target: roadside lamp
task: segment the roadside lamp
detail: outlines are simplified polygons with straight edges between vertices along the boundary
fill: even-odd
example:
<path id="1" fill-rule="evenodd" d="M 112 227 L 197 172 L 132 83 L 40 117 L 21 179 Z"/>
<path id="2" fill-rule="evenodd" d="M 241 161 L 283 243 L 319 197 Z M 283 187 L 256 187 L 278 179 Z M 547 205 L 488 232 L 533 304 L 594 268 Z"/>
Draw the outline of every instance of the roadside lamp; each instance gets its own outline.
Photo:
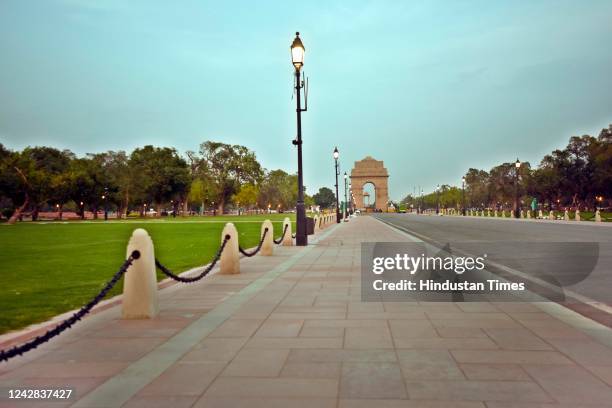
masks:
<path id="1" fill-rule="evenodd" d="M 296 32 L 296 36 L 291 45 L 291 51 L 292 63 L 298 72 L 304 64 L 304 60 L 305 50 L 304 46 L 299 36 L 299 32 Z"/>

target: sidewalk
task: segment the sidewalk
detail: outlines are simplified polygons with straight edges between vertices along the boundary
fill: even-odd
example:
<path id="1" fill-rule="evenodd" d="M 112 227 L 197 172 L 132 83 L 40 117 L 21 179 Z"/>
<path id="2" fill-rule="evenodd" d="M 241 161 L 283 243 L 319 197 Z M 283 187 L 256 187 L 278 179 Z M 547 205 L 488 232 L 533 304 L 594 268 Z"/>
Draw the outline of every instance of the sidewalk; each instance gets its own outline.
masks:
<path id="1" fill-rule="evenodd" d="M 360 242 L 365 241 L 405 241 L 409 237 L 367 215 L 321 231 L 313 243 L 305 248 L 275 246 L 275 256 L 241 259 L 241 275 L 214 275 L 194 285 L 174 285 L 160 292 L 161 315 L 156 320 L 120 321 L 118 306 L 88 318 L 51 343 L 9 363 L 0 363 L 0 389 L 4 397 L 7 388 L 74 388 L 78 397 L 66 402 L 13 402 L 0 398 L 0 406 L 152 407 L 345 408 L 450 408 L 612 407 L 612 349 L 587 335 L 595 331 L 612 346 L 612 331 L 555 304 L 493 303 L 365 303 L 360 300 Z"/>

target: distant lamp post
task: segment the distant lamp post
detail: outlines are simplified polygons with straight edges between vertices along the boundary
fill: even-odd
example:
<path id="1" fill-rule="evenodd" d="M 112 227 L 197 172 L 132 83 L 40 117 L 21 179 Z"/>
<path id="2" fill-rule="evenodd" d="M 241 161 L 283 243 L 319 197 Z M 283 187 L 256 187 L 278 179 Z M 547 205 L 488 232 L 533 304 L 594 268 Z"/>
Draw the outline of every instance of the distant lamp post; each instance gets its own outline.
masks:
<path id="1" fill-rule="evenodd" d="M 436 213 L 438 216 L 440 208 L 439 203 L 439 197 L 440 185 L 438 184 L 436 188 Z"/>
<path id="2" fill-rule="evenodd" d="M 465 193 L 465 185 L 466 181 L 465 177 L 462 177 L 462 215 L 465 216 L 466 214 Z"/>
<path id="3" fill-rule="evenodd" d="M 295 87 L 297 98 L 296 97 L 297 105 L 296 109 L 297 117 L 297 137 L 292 143 L 297 146 L 298 158 L 298 196 L 296 206 L 296 245 L 301 246 L 307 246 L 307 241 L 306 214 L 304 200 L 303 169 L 302 166 L 302 140 L 301 117 L 301 113 L 307 110 L 307 99 L 305 99 L 305 108 L 301 108 L 301 89 L 304 88 L 304 82 L 301 78 L 301 69 L 304 63 L 305 48 L 299 36 L 299 32 L 296 32 L 296 36 L 291 45 L 291 53 L 292 63 L 295 69 Z M 307 85 L 305 91 L 305 97 L 307 97 Z"/>
<path id="4" fill-rule="evenodd" d="M 212 201 L 213 212 L 213 216 L 216 216 L 216 210 L 215 203 L 216 202 Z"/>
<path id="5" fill-rule="evenodd" d="M 339 152 L 337 147 L 335 147 L 333 152 L 333 156 L 335 163 L 335 177 L 336 183 L 335 181 L 336 199 L 336 222 L 340 224 L 340 218 L 339 197 L 338 185 L 339 167 L 338 162 L 339 156 Z"/>
<path id="6" fill-rule="evenodd" d="M 104 190 L 105 192 L 102 198 L 104 201 L 104 220 L 107 221 L 108 219 L 108 187 L 105 187 Z"/>
<path id="7" fill-rule="evenodd" d="M 518 195 L 518 190 L 519 172 L 521 165 L 521 163 L 517 157 L 517 159 L 515 163 L 515 176 L 514 180 L 515 188 L 515 195 L 514 199 L 515 203 L 514 202 L 515 212 L 515 218 L 520 218 L 519 204 Z"/>
<path id="8" fill-rule="evenodd" d="M 348 203 L 349 215 L 352 215 L 353 211 L 352 204 L 352 185 L 350 181 L 348 184 Z"/>
<path id="9" fill-rule="evenodd" d="M 61 220 L 62 220 L 62 214 L 60 204 L 56 204 L 56 208 L 58 213 L 58 219 Z"/>
<path id="10" fill-rule="evenodd" d="M 344 205 L 344 210 L 343 214 L 344 218 L 344 221 L 348 221 L 348 217 L 347 219 L 348 213 L 348 207 L 347 203 L 348 199 L 347 190 L 347 181 L 348 177 L 346 171 L 344 174 L 345 198 Z"/>
<path id="11" fill-rule="evenodd" d="M 84 206 L 84 202 L 82 201 L 80 201 L 80 207 L 81 215 L 81 219 L 84 220 L 85 216 Z"/>

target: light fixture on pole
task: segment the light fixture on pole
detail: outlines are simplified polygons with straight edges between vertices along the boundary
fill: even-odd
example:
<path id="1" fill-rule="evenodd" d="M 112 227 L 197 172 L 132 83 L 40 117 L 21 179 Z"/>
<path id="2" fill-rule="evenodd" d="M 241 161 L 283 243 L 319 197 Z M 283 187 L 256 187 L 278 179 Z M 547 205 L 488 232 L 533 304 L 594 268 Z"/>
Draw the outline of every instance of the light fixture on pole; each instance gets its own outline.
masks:
<path id="1" fill-rule="evenodd" d="M 440 210 L 439 203 L 439 197 L 440 185 L 438 184 L 436 188 L 436 213 L 438 216 L 439 212 L 439 208 Z"/>
<path id="2" fill-rule="evenodd" d="M 335 179 L 336 201 L 336 222 L 340 224 L 340 218 L 339 197 L 338 185 L 339 167 L 338 162 L 339 156 L 339 152 L 337 147 L 335 147 L 333 152 L 333 156 L 335 163 Z"/>
<path id="3" fill-rule="evenodd" d="M 520 218 L 519 204 L 518 195 L 518 190 L 519 172 L 521 165 L 521 163 L 517 157 L 517 159 L 515 163 L 515 179 L 514 177 L 515 191 L 514 204 L 515 210 L 514 212 L 515 218 Z"/>
<path id="4" fill-rule="evenodd" d="M 301 117 L 301 112 L 307 111 L 307 83 L 305 91 L 305 108 L 301 108 L 301 89 L 305 87 L 305 82 L 301 77 L 300 71 L 304 64 L 304 60 L 305 48 L 299 36 L 299 32 L 296 32 L 296 36 L 291 45 L 290 49 L 291 51 L 292 63 L 295 69 L 295 84 L 297 107 L 296 106 L 297 120 L 297 137 L 292 143 L 297 146 L 298 156 L 298 196 L 296 206 L 296 245 L 301 246 L 307 245 L 307 234 L 306 215 L 304 201 L 303 170 L 302 165 L 302 140 Z"/>

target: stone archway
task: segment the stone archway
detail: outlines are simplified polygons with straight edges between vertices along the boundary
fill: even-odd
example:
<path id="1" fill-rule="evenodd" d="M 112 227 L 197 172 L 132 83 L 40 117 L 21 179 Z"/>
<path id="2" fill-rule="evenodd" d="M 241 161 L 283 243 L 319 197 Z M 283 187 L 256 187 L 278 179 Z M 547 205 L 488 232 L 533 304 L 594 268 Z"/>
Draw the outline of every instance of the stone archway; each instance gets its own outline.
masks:
<path id="1" fill-rule="evenodd" d="M 364 196 L 364 185 L 371 182 L 375 188 L 375 206 L 377 210 L 387 211 L 387 207 L 389 199 L 388 194 L 388 172 L 384 165 L 383 161 L 376 160 L 369 155 L 363 159 L 355 162 L 355 166 L 352 170 L 350 175 L 353 194 L 356 208 L 361 210 L 365 209 Z"/>

